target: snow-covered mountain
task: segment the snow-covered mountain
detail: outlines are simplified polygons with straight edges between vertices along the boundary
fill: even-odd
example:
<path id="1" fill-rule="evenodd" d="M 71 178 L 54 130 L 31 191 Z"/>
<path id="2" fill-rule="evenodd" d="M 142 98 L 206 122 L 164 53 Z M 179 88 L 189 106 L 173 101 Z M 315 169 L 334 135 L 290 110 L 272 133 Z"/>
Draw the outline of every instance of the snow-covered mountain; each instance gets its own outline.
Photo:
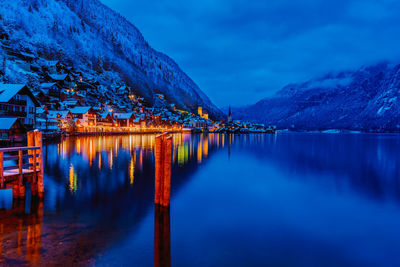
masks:
<path id="1" fill-rule="evenodd" d="M 355 71 L 347 71 L 329 75 L 300 84 L 291 84 L 285 87 L 273 97 L 264 99 L 251 106 L 243 108 L 237 108 L 233 110 L 234 119 L 243 119 L 274 124 L 283 129 L 317 130 L 332 129 L 341 129 L 371 131 L 400 131 L 400 65 L 385 63 L 375 65 L 361 68 Z"/>
<path id="2" fill-rule="evenodd" d="M 107 86 L 119 80 L 125 83 L 134 89 L 136 93 L 146 98 L 151 103 L 155 93 L 163 93 L 169 102 L 176 103 L 179 108 L 194 110 L 200 105 L 215 117 L 220 117 L 222 113 L 199 88 L 179 67 L 171 58 L 151 48 L 137 28 L 120 15 L 96 0 L 1 0 L 0 5 L 0 27 L 1 33 L 9 34 L 9 45 L 43 58 L 60 60 L 67 63 L 82 72 L 95 73 L 98 77 L 99 82 Z M 8 82 L 25 82 L 33 78 L 13 71 L 12 67 L 8 66 L 10 69 L 7 78 Z M 4 51 L 0 51 L 1 55 Z"/>

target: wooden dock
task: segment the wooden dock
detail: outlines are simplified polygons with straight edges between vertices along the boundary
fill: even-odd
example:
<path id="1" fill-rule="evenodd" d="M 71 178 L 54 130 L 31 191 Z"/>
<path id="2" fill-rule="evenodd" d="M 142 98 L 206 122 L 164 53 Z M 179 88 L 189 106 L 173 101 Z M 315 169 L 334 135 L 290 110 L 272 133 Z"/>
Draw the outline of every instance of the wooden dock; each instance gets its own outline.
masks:
<path id="1" fill-rule="evenodd" d="M 37 196 L 42 198 L 44 194 L 43 175 L 42 141 L 42 133 L 36 130 L 27 133 L 27 147 L 18 147 L 0 148 L 0 189 L 7 189 L 12 188 L 13 192 L 13 198 L 25 198 L 25 188 L 28 182 L 29 182 L 31 188 L 32 196 Z"/>

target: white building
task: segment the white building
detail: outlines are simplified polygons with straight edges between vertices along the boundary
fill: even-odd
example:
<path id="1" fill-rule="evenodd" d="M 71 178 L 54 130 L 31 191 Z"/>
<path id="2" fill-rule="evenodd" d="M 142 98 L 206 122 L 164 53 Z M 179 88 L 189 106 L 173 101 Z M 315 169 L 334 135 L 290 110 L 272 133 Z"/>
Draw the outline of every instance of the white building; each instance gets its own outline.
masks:
<path id="1" fill-rule="evenodd" d="M 89 126 L 96 126 L 96 114 L 90 106 L 85 106 L 87 107 L 77 107 L 70 109 L 70 112 L 73 114 L 74 118 L 80 119 L 79 120 L 82 126 L 86 127 Z"/>
<path id="2" fill-rule="evenodd" d="M 20 121 L 28 128 L 33 128 L 35 124 L 36 112 L 36 107 L 40 107 L 39 103 L 34 96 L 27 86 L 23 84 L 0 84 L 0 117 L 13 117 L 20 118 Z"/>

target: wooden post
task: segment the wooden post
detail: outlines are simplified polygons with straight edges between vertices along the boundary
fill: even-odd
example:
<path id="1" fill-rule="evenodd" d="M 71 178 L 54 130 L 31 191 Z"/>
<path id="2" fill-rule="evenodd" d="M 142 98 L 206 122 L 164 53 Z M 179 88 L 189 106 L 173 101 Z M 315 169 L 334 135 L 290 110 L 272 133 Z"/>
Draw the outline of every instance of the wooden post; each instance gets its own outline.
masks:
<path id="1" fill-rule="evenodd" d="M 28 150 L 29 160 L 29 165 L 30 163 L 29 170 L 33 171 L 33 178 L 31 182 L 31 190 L 32 196 L 37 196 L 38 192 L 37 180 L 36 169 L 36 149 L 32 149 L 34 150 Z M 33 131 L 31 131 L 27 133 L 27 143 L 28 147 L 34 147 L 35 145 L 35 135 Z"/>
<path id="2" fill-rule="evenodd" d="M 37 161 L 36 157 L 37 159 L 37 153 L 35 148 L 33 151 L 34 152 L 33 155 L 33 164 L 34 178 L 34 182 L 37 183 Z"/>
<path id="3" fill-rule="evenodd" d="M 171 252 L 170 229 L 170 211 L 169 207 L 164 207 L 157 205 L 155 206 L 154 237 L 154 267 L 171 267 Z"/>
<path id="4" fill-rule="evenodd" d="M 27 135 L 27 146 L 29 147 L 33 147 L 35 145 L 34 136 L 34 132 L 28 132 Z M 34 151 L 32 150 L 28 150 L 28 155 L 31 156 L 32 156 L 32 158 L 29 158 L 29 163 L 32 164 L 33 164 L 33 158 Z M 29 167 L 30 170 L 33 170 L 33 167 Z"/>
<path id="5" fill-rule="evenodd" d="M 22 185 L 23 183 L 23 165 L 22 150 L 18 150 L 18 165 L 19 173 L 18 171 L 19 179 L 19 184 Z"/>
<path id="6" fill-rule="evenodd" d="M 2 190 L 4 187 L 4 181 L 3 166 L 3 152 L 0 152 L 0 174 L 1 186 Z"/>
<path id="7" fill-rule="evenodd" d="M 30 156 L 29 160 L 29 164 L 33 166 L 28 167 L 30 168 L 29 169 L 34 171 L 34 174 L 36 169 L 35 166 L 35 162 L 34 158 L 36 154 L 36 150 L 28 150 L 28 155 Z M 27 146 L 29 147 L 33 147 L 35 146 L 35 142 L 34 131 L 33 133 L 32 131 L 27 133 Z"/>
<path id="8" fill-rule="evenodd" d="M 155 147 L 155 204 L 159 204 L 167 208 L 170 204 L 170 192 L 171 170 L 171 165 L 172 143 L 172 136 L 167 137 L 167 133 L 162 135 L 156 136 Z"/>
<path id="9" fill-rule="evenodd" d="M 38 194 L 38 187 L 37 170 L 37 161 L 36 157 L 37 153 L 35 148 L 33 151 L 32 158 L 32 162 L 33 166 L 29 168 L 31 169 L 32 167 L 33 173 L 33 175 L 31 183 L 31 190 L 32 196 L 37 196 Z"/>
<path id="10" fill-rule="evenodd" d="M 161 185 L 161 181 L 163 176 L 162 159 L 162 136 L 160 135 L 155 137 L 155 143 L 155 200 L 155 204 L 160 204 L 161 194 L 161 189 L 162 189 Z"/>
<path id="11" fill-rule="evenodd" d="M 18 180 L 15 192 L 15 198 L 24 198 L 25 196 L 25 188 L 23 182 L 23 165 L 22 150 L 18 150 Z"/>
<path id="12" fill-rule="evenodd" d="M 170 136 L 168 137 L 164 136 L 164 145 L 163 143 L 164 148 L 163 155 L 164 155 L 163 162 L 163 196 L 161 205 L 165 207 L 169 207 L 170 205 L 170 200 L 171 178 L 171 165 L 172 143 L 172 137 Z"/>
<path id="13" fill-rule="evenodd" d="M 39 147 L 38 158 L 37 158 L 39 165 L 39 171 L 37 174 L 38 195 L 41 199 L 44 195 L 44 191 L 43 172 L 43 166 L 42 139 L 42 134 L 40 131 L 36 130 L 34 132 L 34 136 L 35 146 L 38 147 Z"/>

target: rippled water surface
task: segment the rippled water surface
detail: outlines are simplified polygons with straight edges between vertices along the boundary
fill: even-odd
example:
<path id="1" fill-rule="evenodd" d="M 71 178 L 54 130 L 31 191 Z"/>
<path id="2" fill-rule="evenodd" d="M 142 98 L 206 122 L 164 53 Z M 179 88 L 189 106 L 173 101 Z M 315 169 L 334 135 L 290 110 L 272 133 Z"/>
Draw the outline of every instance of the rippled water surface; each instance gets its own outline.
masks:
<path id="1" fill-rule="evenodd" d="M 70 138 L 56 144 L 44 146 L 45 184 L 45 202 L 30 200 L 29 193 L 26 201 L 9 202 L 9 191 L 1 192 L 0 205 L 5 208 L 0 211 L 0 263 L 11 265 L 73 264 L 103 266 L 151 266 L 155 264 L 180 266 L 400 266 L 400 135 L 336 134 L 221 135 L 217 134 L 199 135 L 175 134 L 173 140 L 171 206 L 169 210 L 154 208 L 154 135 L 144 135 Z"/>

